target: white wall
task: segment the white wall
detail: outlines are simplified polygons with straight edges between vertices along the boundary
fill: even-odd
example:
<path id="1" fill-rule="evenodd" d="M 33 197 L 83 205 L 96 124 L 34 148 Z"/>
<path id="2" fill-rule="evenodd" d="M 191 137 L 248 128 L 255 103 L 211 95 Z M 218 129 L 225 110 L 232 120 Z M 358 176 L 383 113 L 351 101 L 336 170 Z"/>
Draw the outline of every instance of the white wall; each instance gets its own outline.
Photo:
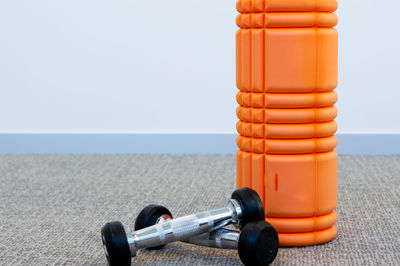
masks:
<path id="1" fill-rule="evenodd" d="M 196 0 L 156 0 L 152 1 L 124 0 L 107 1 L 103 0 L 15 0 L 0 2 L 0 132 L 69 133 L 117 132 L 156 133 L 235 133 L 235 48 L 234 40 L 236 11 L 234 1 Z M 396 0 L 379 1 L 375 0 L 340 1 L 339 17 L 340 51 L 339 114 L 338 120 L 340 133 L 400 133 L 400 44 L 398 14 L 400 2 Z"/>
<path id="2" fill-rule="evenodd" d="M 399 15 L 400 1 L 394 0 L 379 1 L 375 0 L 349 0 L 339 2 L 340 7 L 338 11 L 339 19 L 339 24 L 337 28 L 339 32 L 339 85 L 337 91 L 340 99 L 337 105 L 340 113 L 337 120 L 340 128 L 339 132 L 348 133 L 400 133 L 400 28 Z"/>

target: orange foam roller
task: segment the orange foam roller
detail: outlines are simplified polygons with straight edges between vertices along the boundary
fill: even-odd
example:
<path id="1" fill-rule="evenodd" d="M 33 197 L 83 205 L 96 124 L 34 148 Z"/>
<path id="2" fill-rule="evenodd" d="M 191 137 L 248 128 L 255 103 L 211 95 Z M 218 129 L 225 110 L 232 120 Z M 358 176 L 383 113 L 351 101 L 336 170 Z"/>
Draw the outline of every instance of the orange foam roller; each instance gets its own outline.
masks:
<path id="1" fill-rule="evenodd" d="M 318 153 L 332 151 L 336 147 L 337 143 L 337 138 L 333 136 L 323 138 L 307 139 L 275 139 L 253 138 L 241 136 L 238 136 L 237 141 L 237 145 L 242 151 L 258 153 L 277 154 L 293 154 Z"/>
<path id="2" fill-rule="evenodd" d="M 236 99 L 239 105 L 236 111 L 239 120 L 236 126 L 239 135 L 237 139 L 237 186 L 254 188 L 262 198 L 265 207 L 266 219 L 277 228 L 281 246 L 298 246 L 320 244 L 333 239 L 336 234 L 335 224 L 337 217 L 335 210 L 337 202 L 337 156 L 335 149 L 338 140 L 334 135 L 337 129 L 335 119 L 337 115 L 336 103 L 337 95 L 334 91 L 337 85 L 338 45 L 338 33 L 333 27 L 337 24 L 337 15 L 333 13 L 337 8 L 337 0 L 238 0 L 237 5 L 238 15 L 235 21 L 239 28 L 236 35 L 236 83 L 239 90 Z"/>
<path id="3" fill-rule="evenodd" d="M 294 109 L 284 109 L 256 108 L 251 108 L 239 106 L 237 109 L 237 115 L 240 120 L 248 122 L 263 123 L 284 123 L 282 124 L 298 123 L 328 122 L 336 118 L 337 114 L 337 110 L 335 106 L 325 107 L 320 108 Z"/>
<path id="4" fill-rule="evenodd" d="M 238 92 L 236 98 L 237 102 L 242 106 L 251 107 L 276 108 L 305 108 L 326 107 L 331 106 L 335 104 L 337 100 L 337 94 L 333 90 L 328 92 L 318 93 L 299 93 L 293 94 L 281 93 L 277 94 L 269 93 L 256 93 Z"/>
<path id="5" fill-rule="evenodd" d="M 316 26 L 323 27 L 332 27 L 336 25 L 338 20 L 337 15 L 333 13 L 325 13 L 321 12 L 317 13 L 289 12 L 291 13 L 255 13 L 239 14 L 236 19 L 236 23 L 238 27 L 245 28 L 249 28 L 278 27 L 312 27 Z"/>
<path id="6" fill-rule="evenodd" d="M 294 124 L 281 124 L 259 123 L 250 123 L 242 121 L 239 121 L 236 128 L 241 136 L 245 136 L 257 138 L 278 139 L 295 139 L 314 138 L 318 138 L 331 136 L 335 133 L 337 129 L 337 125 L 335 121 L 331 121 L 322 123 Z"/>

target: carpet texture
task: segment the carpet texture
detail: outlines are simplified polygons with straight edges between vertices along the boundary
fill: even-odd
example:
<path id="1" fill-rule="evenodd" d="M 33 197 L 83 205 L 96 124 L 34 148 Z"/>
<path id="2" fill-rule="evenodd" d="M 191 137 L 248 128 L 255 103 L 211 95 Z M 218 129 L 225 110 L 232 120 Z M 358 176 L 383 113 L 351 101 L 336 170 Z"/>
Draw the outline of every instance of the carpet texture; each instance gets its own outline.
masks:
<path id="1" fill-rule="evenodd" d="M 133 227 L 135 217 L 142 208 L 151 203 L 161 204 L 169 208 L 175 217 L 209 209 L 225 206 L 235 186 L 235 160 L 233 156 L 106 155 L 0 155 L 0 265 L 106 265 L 106 260 L 101 246 L 100 229 L 108 221 L 118 220 Z M 281 249 L 273 265 L 400 265 L 400 156 L 345 156 L 339 158 L 337 238 L 327 244 L 309 247 Z M 236 251 L 199 247 L 178 242 L 169 244 L 164 249 L 156 251 L 141 251 L 133 261 L 134 265 L 242 265 Z"/>

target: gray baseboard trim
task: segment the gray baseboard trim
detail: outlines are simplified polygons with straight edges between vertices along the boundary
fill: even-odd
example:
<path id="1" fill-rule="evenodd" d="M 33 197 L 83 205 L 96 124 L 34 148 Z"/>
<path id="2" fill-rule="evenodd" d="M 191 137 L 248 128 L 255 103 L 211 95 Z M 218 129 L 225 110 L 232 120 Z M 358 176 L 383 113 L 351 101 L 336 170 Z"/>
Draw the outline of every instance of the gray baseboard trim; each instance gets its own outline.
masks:
<path id="1" fill-rule="evenodd" d="M 3 154 L 233 154 L 237 151 L 235 134 L 0 134 L 0 153 Z M 338 134 L 338 146 L 336 150 L 340 154 L 383 154 L 387 155 L 394 154 L 400 154 L 400 134 Z"/>

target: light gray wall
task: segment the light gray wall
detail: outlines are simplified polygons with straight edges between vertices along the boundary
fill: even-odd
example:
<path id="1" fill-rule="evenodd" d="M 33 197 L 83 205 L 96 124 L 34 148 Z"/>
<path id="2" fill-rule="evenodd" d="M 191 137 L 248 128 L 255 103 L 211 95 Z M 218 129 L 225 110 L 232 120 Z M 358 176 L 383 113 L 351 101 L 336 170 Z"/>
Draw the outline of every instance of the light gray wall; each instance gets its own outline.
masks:
<path id="1" fill-rule="evenodd" d="M 235 1 L 195 0 L 155 0 L 151 1 L 125 0 L 64 0 L 60 1 L 30 0 L 0 1 L 0 132 L 17 133 L 182 133 L 235 133 L 235 48 L 234 44 L 235 22 Z M 400 133 L 400 44 L 398 14 L 400 2 L 396 0 L 379 1 L 375 0 L 340 1 L 339 17 L 340 47 L 340 80 L 338 89 L 339 133 Z"/>
<path id="2" fill-rule="evenodd" d="M 339 19 L 339 24 L 337 28 L 339 32 L 339 86 L 337 91 L 339 95 L 339 101 L 337 105 L 340 113 L 337 120 L 339 124 L 339 133 L 400 133 L 400 28 L 399 15 L 400 1 L 394 0 L 379 1 L 375 0 L 349 0 L 339 2 L 340 7 L 338 11 Z"/>

